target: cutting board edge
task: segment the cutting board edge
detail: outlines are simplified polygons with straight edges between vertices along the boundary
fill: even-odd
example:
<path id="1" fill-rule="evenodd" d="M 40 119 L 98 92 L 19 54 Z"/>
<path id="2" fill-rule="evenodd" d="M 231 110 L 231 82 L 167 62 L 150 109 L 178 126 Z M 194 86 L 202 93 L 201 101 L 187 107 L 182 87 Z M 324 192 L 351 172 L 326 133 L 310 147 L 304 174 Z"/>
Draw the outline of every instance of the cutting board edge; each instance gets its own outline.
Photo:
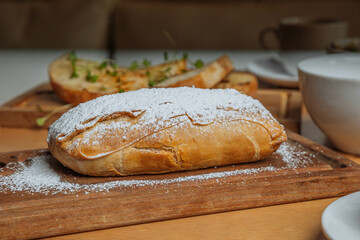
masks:
<path id="1" fill-rule="evenodd" d="M 164 212 L 161 216 L 157 215 L 152 217 L 147 216 L 143 217 L 141 221 L 135 220 L 124 220 L 124 217 L 118 216 L 117 223 L 104 223 L 104 225 L 97 224 L 97 227 L 87 225 L 76 229 L 69 227 L 66 229 L 57 229 L 61 231 L 50 232 L 49 229 L 56 229 L 56 226 L 52 226 L 44 225 L 38 229 L 38 232 L 34 231 L 34 228 L 28 228 L 42 215 L 37 213 L 36 217 L 32 216 L 23 216 L 23 219 L 19 218 L 1 218 L 0 222 L 0 226 L 5 226 L 6 223 L 13 228 L 19 229 L 23 224 L 28 231 L 22 235 L 12 235 L 4 231 L 3 236 L 13 237 L 30 238 L 46 237 L 55 236 L 61 234 L 69 234 L 79 232 L 125 226 L 172 219 L 218 213 L 246 209 L 284 204 L 296 202 L 313 200 L 341 196 L 360 190 L 360 177 L 358 173 L 358 177 L 354 183 L 354 179 L 350 182 L 345 181 L 350 178 L 342 178 L 336 185 L 349 186 L 344 189 L 330 193 L 326 193 L 323 190 L 329 189 L 334 183 L 329 179 L 323 183 L 321 188 L 315 189 L 319 195 L 308 197 L 307 186 L 300 186 L 307 181 L 295 183 L 286 185 L 293 187 L 292 189 L 297 191 L 297 195 L 290 197 L 285 200 L 277 200 L 283 197 L 281 195 L 270 200 L 265 201 L 260 204 L 252 199 L 248 198 L 236 203 L 229 201 L 225 201 L 221 199 L 218 201 L 212 201 L 212 197 L 205 202 L 201 196 L 195 201 L 199 201 L 203 208 L 194 212 L 194 209 L 188 209 L 188 204 L 184 203 L 179 210 L 179 206 L 167 206 L 166 209 L 172 210 Z M 96 222 L 104 216 L 108 218 L 110 214 L 105 211 L 102 206 L 100 214 L 95 214 L 91 211 L 76 219 L 78 224 L 72 220 L 69 221 L 71 226 L 78 226 L 87 221 L 92 222 Z M 62 211 L 60 217 L 63 218 L 65 213 L 71 215 L 74 211 L 71 209 L 67 209 L 68 211 Z M 44 211 L 38 206 L 34 206 L 44 216 L 48 217 L 49 213 Z M 158 201 L 152 202 L 147 201 L 147 205 L 158 206 Z M 117 202 L 113 202 L 117 207 L 121 207 L 121 199 Z M 150 208 L 155 212 L 159 213 L 163 209 Z M 216 205 L 226 202 L 228 206 L 218 206 Z M 14 222 L 14 219 L 21 221 L 21 223 Z M 112 208 L 108 208 L 110 212 L 114 212 Z M 222 193 L 222 198 L 228 197 Z M 61 224 L 66 226 L 66 220 Z M 100 198 L 94 200 L 103 201 Z M 138 202 L 132 204 L 143 204 Z M 304 189 L 304 191 L 299 191 L 299 189 Z M 140 215 L 144 212 L 140 210 Z M 22 220 L 27 220 L 27 224 Z M 320 184 L 318 183 L 308 183 L 311 184 Z M 169 212 L 176 213 L 171 215 Z M 58 223 L 50 222 L 55 225 Z M 49 204 L 46 206 L 52 208 Z M 96 206 L 95 203 L 90 205 Z M 116 196 L 111 197 L 116 199 Z M 185 210 L 189 213 L 184 213 Z M 146 209 L 151 209 L 147 207 Z"/>

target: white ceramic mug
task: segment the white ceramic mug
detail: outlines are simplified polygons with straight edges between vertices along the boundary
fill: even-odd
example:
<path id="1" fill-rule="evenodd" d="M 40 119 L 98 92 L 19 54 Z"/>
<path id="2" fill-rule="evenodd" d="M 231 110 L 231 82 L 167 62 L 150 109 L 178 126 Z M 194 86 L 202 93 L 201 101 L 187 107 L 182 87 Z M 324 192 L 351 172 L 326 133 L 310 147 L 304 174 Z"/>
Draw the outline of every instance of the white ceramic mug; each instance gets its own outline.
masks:
<path id="1" fill-rule="evenodd" d="M 331 54 L 323 56 L 307 59 L 298 64 L 300 87 L 304 103 L 311 117 L 318 126 L 329 138 L 335 147 L 345 152 L 357 155 L 360 155 L 360 54 Z"/>

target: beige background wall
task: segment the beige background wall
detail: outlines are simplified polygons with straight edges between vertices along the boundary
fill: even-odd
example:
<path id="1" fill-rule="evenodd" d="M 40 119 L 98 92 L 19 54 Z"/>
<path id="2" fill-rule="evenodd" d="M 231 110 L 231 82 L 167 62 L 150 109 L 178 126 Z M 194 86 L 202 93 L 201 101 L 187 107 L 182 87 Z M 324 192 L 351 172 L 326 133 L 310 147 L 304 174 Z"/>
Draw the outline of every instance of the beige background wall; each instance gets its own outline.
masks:
<path id="1" fill-rule="evenodd" d="M 174 40 L 178 48 L 189 49 L 259 49 L 258 36 L 261 30 L 268 26 L 276 26 L 279 19 L 286 16 L 328 16 L 344 18 L 349 21 L 349 36 L 360 36 L 360 0 L 228 0 L 224 1 L 216 0 L 183 0 L 164 0 L 160 1 L 148 0 L 23 0 L 0 0 L 0 48 L 92 48 L 151 49 L 172 48 L 173 46 L 163 31 L 167 31 Z"/>
<path id="2" fill-rule="evenodd" d="M 0 48 L 100 48 L 106 48 L 108 44 L 108 28 L 115 1 L 111 0 L 0 0 Z"/>
<path id="3" fill-rule="evenodd" d="M 116 48 L 155 48 L 172 47 L 164 34 L 165 30 L 170 33 L 179 48 L 214 49 L 259 49 L 258 36 L 262 29 L 268 26 L 276 26 L 279 19 L 288 16 L 330 16 L 344 18 L 350 22 L 349 35 L 354 36 L 360 36 L 360 0 L 258 0 L 216 1 L 121 1 L 117 8 L 116 15 Z"/>

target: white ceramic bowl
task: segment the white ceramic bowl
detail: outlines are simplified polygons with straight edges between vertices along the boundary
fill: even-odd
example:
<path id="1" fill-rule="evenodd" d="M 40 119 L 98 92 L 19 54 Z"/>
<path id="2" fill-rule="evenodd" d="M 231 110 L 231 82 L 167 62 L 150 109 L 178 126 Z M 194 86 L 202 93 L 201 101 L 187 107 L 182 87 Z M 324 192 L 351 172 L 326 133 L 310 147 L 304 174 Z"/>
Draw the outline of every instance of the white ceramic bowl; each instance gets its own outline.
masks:
<path id="1" fill-rule="evenodd" d="M 343 197 L 337 200 L 328 206 L 323 212 L 321 221 L 324 232 L 329 239 L 336 240 L 340 240 L 344 239 L 349 240 L 356 240 L 360 239 L 360 192 L 356 192 Z"/>
<path id="2" fill-rule="evenodd" d="M 360 54 L 352 53 L 354 54 L 331 54 L 319 57 L 311 58 L 300 62 L 298 66 L 299 74 L 300 88 L 304 103 L 311 117 L 318 126 L 329 138 L 336 147 L 341 150 L 353 154 L 360 155 Z"/>

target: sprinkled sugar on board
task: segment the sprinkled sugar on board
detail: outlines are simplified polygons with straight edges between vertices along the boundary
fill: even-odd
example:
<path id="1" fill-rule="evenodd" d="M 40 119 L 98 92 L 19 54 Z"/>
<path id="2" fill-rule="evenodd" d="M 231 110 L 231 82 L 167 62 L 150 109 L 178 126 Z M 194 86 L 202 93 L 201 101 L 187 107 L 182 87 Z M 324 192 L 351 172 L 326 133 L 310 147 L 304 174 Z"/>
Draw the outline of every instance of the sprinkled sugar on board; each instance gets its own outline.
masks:
<path id="1" fill-rule="evenodd" d="M 148 222 L 242 209 L 330 197 L 339 196 L 360 190 L 360 166 L 336 153 L 291 132 L 287 132 L 290 139 L 268 158 L 258 162 L 225 166 L 198 170 L 165 174 L 118 177 L 90 177 L 81 175 L 65 168 L 50 155 L 48 150 L 0 154 L 0 162 L 7 163 L 0 173 L 0 224 L 3 228 L 2 236 L 6 238 L 37 238 Z M 13 161 L 24 162 L 19 164 Z"/>
<path id="2" fill-rule="evenodd" d="M 278 150 L 275 154 L 282 160 L 285 165 L 277 166 L 266 166 L 233 170 L 191 175 L 183 177 L 167 178 L 160 180 L 116 180 L 103 183 L 85 184 L 74 183 L 62 180 L 60 175 L 50 167 L 50 161 L 55 161 L 50 155 L 41 156 L 37 156 L 29 160 L 28 166 L 23 163 L 12 164 L 7 167 L 15 172 L 8 176 L 0 177 L 0 192 L 9 192 L 24 191 L 30 193 L 37 193 L 50 194 L 63 193 L 67 194 L 76 193 L 79 191 L 96 191 L 94 192 L 108 191 L 112 189 L 126 187 L 135 187 L 151 185 L 164 185 L 174 183 L 180 183 L 188 181 L 201 181 L 211 179 L 223 178 L 238 175 L 253 175 L 265 172 L 275 172 L 286 169 L 294 169 L 311 165 L 313 163 L 311 159 L 314 155 L 309 154 L 305 151 L 300 150 L 286 142 Z"/>

